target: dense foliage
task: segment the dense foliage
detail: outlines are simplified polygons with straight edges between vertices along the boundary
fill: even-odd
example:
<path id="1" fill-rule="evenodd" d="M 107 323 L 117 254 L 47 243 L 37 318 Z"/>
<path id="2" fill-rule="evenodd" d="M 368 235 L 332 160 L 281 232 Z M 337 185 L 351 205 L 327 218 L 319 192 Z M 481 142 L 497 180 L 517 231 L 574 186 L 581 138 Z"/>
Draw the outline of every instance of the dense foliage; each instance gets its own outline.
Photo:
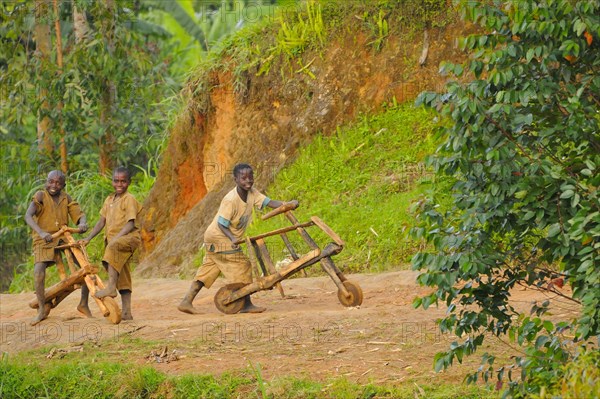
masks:
<path id="1" fill-rule="evenodd" d="M 49 170 L 61 168 L 66 172 L 83 171 L 108 172 L 116 164 L 140 165 L 147 169 L 149 162 L 156 159 L 160 150 L 171 104 L 156 101 L 171 95 L 178 85 L 169 77 L 168 65 L 161 61 L 164 57 L 159 42 L 163 37 L 141 30 L 134 1 L 120 1 L 112 9 L 103 2 L 44 2 L 3 2 L 2 7 L 0 66 L 1 102 L 0 112 L 1 160 L 4 168 L 0 192 L 2 196 L 0 237 L 4 246 L 3 271 L 20 262 L 28 251 L 26 226 L 22 218 L 32 191 L 39 187 Z M 76 21 L 74 8 L 78 7 L 82 19 Z M 73 175 L 69 183 L 83 184 L 73 180 L 79 175 Z M 3 273 L 3 282 L 11 281 Z"/>
<path id="2" fill-rule="evenodd" d="M 155 176 L 169 124 L 180 105 L 176 95 L 191 65 L 198 62 L 210 47 L 233 31 L 272 14 L 273 1 L 265 1 L 263 6 L 247 9 L 243 0 L 230 7 L 219 0 L 135 1 L 38 0 L 5 2 L 1 4 L 0 35 L 0 126 L 2 178 L 0 182 L 0 234 L 3 256 L 0 266 L 0 290 L 7 288 L 14 266 L 20 263 L 30 251 L 27 241 L 28 229 L 22 218 L 34 190 L 39 189 L 48 171 L 59 168 L 69 173 L 67 190 L 80 201 L 93 222 L 109 182 L 105 179 L 112 167 L 123 163 L 139 174 L 133 184 L 148 191 Z"/>
<path id="3" fill-rule="evenodd" d="M 442 302 L 448 306 L 448 314 L 440 323 L 441 329 L 466 338 L 462 343 L 455 342 L 447 352 L 437 354 L 435 366 L 438 370 L 449 366 L 481 346 L 486 335 L 505 336 L 523 353 L 513 363 L 498 368 L 492 355 L 485 354 L 479 376 L 487 379 L 497 372 L 498 388 L 507 382 L 507 395 L 522 396 L 539 393 L 563 373 L 562 364 L 597 348 L 588 344 L 600 334 L 600 141 L 600 1 L 513 0 L 509 1 L 461 2 L 465 19 L 478 25 L 483 33 L 471 35 L 462 41 L 462 47 L 472 55 L 464 64 L 442 64 L 442 71 L 459 78 L 448 85 L 445 94 L 422 93 L 418 101 L 434 108 L 454 123 L 440 132 L 445 141 L 431 162 L 438 173 L 459 178 L 453 188 L 454 208 L 442 213 L 433 202 L 420 202 L 421 226 L 413 230 L 415 237 L 424 238 L 431 246 L 431 251 L 419 253 L 413 259 L 414 269 L 426 269 L 418 278 L 420 283 L 436 289 L 431 295 L 418 299 L 415 305 L 425 307 Z M 548 293 L 548 301 L 534 304 L 530 315 L 518 314 L 510 300 L 512 290 L 517 284 Z M 550 317 L 548 310 L 557 305 L 572 309 L 567 315 Z"/>

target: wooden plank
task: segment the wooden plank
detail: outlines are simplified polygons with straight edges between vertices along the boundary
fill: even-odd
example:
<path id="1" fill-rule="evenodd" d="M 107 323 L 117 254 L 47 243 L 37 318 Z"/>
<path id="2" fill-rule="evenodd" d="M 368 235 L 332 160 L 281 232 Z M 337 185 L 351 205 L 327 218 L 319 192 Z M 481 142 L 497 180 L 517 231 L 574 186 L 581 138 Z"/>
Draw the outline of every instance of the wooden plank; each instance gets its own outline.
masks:
<path id="1" fill-rule="evenodd" d="M 321 251 L 317 248 L 310 251 L 301 257 L 280 270 L 278 273 L 284 278 L 296 272 L 296 269 L 306 263 L 320 255 Z"/>
<path id="2" fill-rule="evenodd" d="M 64 251 L 65 256 L 67 259 L 67 264 L 69 265 L 69 269 L 71 274 L 75 273 L 78 269 L 77 264 L 72 253 L 73 252 L 69 250 L 65 250 L 67 251 Z M 75 284 L 74 288 L 76 289 L 81 288 L 81 284 Z"/>
<path id="3" fill-rule="evenodd" d="M 90 274 L 97 273 L 98 270 L 96 266 L 91 265 L 86 255 L 82 249 L 77 246 L 72 246 L 71 251 L 78 263 L 82 269 L 86 269 Z M 69 244 L 75 244 L 76 242 L 69 232 L 64 232 L 64 237 Z"/>
<path id="4" fill-rule="evenodd" d="M 78 267 L 76 267 L 76 262 L 74 257 L 71 251 L 64 251 L 65 255 L 67 259 L 67 263 L 71 274 L 76 272 L 78 269 Z"/>
<path id="5" fill-rule="evenodd" d="M 297 208 L 298 204 L 297 202 L 288 202 L 262 216 L 261 220 L 266 220 L 272 217 L 277 215 Z"/>
<path id="6" fill-rule="evenodd" d="M 247 248 L 248 255 L 251 265 L 255 279 L 259 278 L 260 276 L 257 263 L 255 251 L 251 241 L 249 237 L 246 237 L 245 240 Z"/>
<path id="7" fill-rule="evenodd" d="M 96 287 L 97 285 L 101 289 L 105 288 L 103 283 L 99 276 L 93 276 L 85 275 L 85 282 L 89 289 L 90 294 L 95 301 L 98 306 L 104 317 L 106 317 L 110 314 L 110 310 L 105 306 L 101 299 L 96 298 L 95 295 L 97 290 Z"/>
<path id="8" fill-rule="evenodd" d="M 297 260 L 299 257 L 296 252 L 291 243 L 286 233 L 283 233 L 280 235 L 286 246 L 286 247 L 290 253 L 290 254 L 293 259 L 293 260 Z"/>
<path id="9" fill-rule="evenodd" d="M 77 283 L 81 283 L 86 273 L 86 270 L 80 268 L 76 273 L 72 274 L 65 279 L 52 286 L 45 290 L 45 296 L 46 302 L 54 298 L 64 291 L 70 289 L 70 287 Z M 31 308 L 38 308 L 39 305 L 36 297 L 28 303 Z"/>
<path id="10" fill-rule="evenodd" d="M 312 216 L 311 219 L 314 223 L 330 237 L 334 240 L 334 242 L 343 247 L 345 246 L 345 242 L 326 224 L 320 218 L 316 216 Z"/>
<path id="11" fill-rule="evenodd" d="M 52 308 L 54 308 L 64 299 L 70 294 L 78 288 L 75 286 L 71 286 L 64 290 L 51 301 Z"/>
<path id="12" fill-rule="evenodd" d="M 295 230 L 299 227 L 309 227 L 314 225 L 314 222 L 310 221 L 312 222 L 308 222 L 300 224 L 295 224 L 294 226 L 290 226 L 283 228 L 277 229 L 270 232 L 264 233 L 249 238 L 252 242 L 256 241 L 256 240 L 284 233 Z M 241 244 L 245 242 L 245 239 L 240 239 L 234 242 L 237 244 Z"/>
<path id="13" fill-rule="evenodd" d="M 303 227 L 300 227 L 298 220 L 295 216 L 291 211 L 286 211 L 285 215 L 288 219 L 294 226 L 294 229 L 298 231 L 298 232 L 311 249 L 314 249 L 319 248 L 318 246 L 312 238 L 308 234 Z"/>
<path id="14" fill-rule="evenodd" d="M 323 270 L 327 273 L 338 288 L 340 290 L 346 295 L 347 291 L 343 284 L 346 278 L 336 266 L 333 262 L 330 257 L 323 257 L 320 261 Z M 309 246 L 312 250 L 313 249 L 319 248 L 315 241 L 310 236 L 303 228 L 297 228 L 297 230 L 301 236 Z M 290 211 L 285 213 L 285 215 L 291 223 L 298 224 L 298 221 L 294 214 Z"/>
<path id="15" fill-rule="evenodd" d="M 79 229 L 77 228 L 73 228 L 66 226 L 68 225 L 63 225 L 59 230 L 51 235 L 53 239 L 54 239 L 61 236 L 64 233 L 75 232 L 79 232 Z"/>
<path id="16" fill-rule="evenodd" d="M 292 245 L 286 233 L 281 233 L 280 235 L 293 260 L 295 260 L 299 259 L 299 257 Z M 307 277 L 307 273 L 305 269 L 302 269 L 302 273 L 304 277 Z"/>
<path id="17" fill-rule="evenodd" d="M 269 289 L 287 277 L 295 273 L 297 269 L 304 266 L 308 262 L 313 261 L 321 255 L 320 249 L 315 249 L 310 251 L 284 268 L 279 272 L 273 273 L 259 279 L 243 287 L 231 294 L 229 300 L 234 301 L 261 290 Z"/>
<path id="18" fill-rule="evenodd" d="M 55 261 L 60 279 L 62 280 L 66 279 L 67 275 L 65 269 L 62 257 L 60 253 L 61 252 L 55 252 Z"/>
<path id="19" fill-rule="evenodd" d="M 260 251 L 256 242 L 250 242 L 252 243 L 252 247 L 257 260 L 262 272 L 262 276 L 265 276 L 269 274 L 266 268 L 261 255 Z"/>
<path id="20" fill-rule="evenodd" d="M 272 274 L 276 272 L 274 265 L 267 248 L 266 245 L 265 241 L 262 239 L 257 239 L 256 242 L 258 248 L 261 256 L 269 274 Z"/>
<path id="21" fill-rule="evenodd" d="M 277 272 L 269 253 L 264 240 L 259 238 L 256 242 L 262 258 L 269 273 L 270 274 L 276 274 Z M 285 294 L 283 288 L 280 283 L 277 283 L 276 286 L 279 291 L 282 298 L 285 298 Z"/>

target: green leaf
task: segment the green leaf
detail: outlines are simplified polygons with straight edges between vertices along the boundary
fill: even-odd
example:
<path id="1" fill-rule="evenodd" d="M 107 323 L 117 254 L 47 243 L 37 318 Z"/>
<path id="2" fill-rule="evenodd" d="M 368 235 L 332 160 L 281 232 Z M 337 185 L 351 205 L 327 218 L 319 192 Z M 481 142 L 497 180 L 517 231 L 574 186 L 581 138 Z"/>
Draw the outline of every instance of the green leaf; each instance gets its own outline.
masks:
<path id="1" fill-rule="evenodd" d="M 547 236 L 549 238 L 551 238 L 555 236 L 559 233 L 561 232 L 561 226 L 559 223 L 555 223 L 555 224 L 550 225 L 548 229 Z"/>
<path id="2" fill-rule="evenodd" d="M 579 20 L 576 20 L 574 23 L 574 29 L 577 35 L 577 36 L 581 36 L 586 29 L 587 29 L 586 25 L 583 21 Z"/>
<path id="3" fill-rule="evenodd" d="M 439 372 L 447 367 L 446 356 L 445 358 L 445 353 L 437 353 L 434 358 L 434 371 Z"/>
<path id="4" fill-rule="evenodd" d="M 535 54 L 534 51 L 536 51 L 532 48 L 528 50 L 526 54 L 526 60 L 527 62 L 531 62 Z"/>
<path id="5" fill-rule="evenodd" d="M 528 192 L 527 190 L 522 190 L 520 191 L 519 191 L 514 194 L 515 198 L 520 199 L 521 199 L 525 198 Z"/>
<path id="6" fill-rule="evenodd" d="M 529 220 L 533 218 L 535 216 L 536 212 L 534 211 L 529 211 L 523 215 L 523 220 Z"/>
<path id="7" fill-rule="evenodd" d="M 574 191 L 570 189 L 569 189 L 565 191 L 560 195 L 560 199 L 568 199 L 574 196 Z"/>

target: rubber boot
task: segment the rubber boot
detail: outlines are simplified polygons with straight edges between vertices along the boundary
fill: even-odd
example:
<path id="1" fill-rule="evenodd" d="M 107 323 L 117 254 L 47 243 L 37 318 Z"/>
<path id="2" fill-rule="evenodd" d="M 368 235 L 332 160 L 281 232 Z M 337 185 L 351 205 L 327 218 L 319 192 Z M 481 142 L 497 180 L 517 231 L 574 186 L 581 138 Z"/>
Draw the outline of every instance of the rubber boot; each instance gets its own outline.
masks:
<path id="1" fill-rule="evenodd" d="M 260 313 L 264 312 L 267 308 L 255 306 L 251 301 L 250 295 L 249 295 L 244 298 L 244 306 L 240 311 L 239 313 Z"/>
<path id="2" fill-rule="evenodd" d="M 178 310 L 185 313 L 192 314 L 200 314 L 201 312 L 194 308 L 192 304 L 193 301 L 201 289 L 204 285 L 202 281 L 194 280 L 191 285 L 190 288 L 178 307 Z"/>

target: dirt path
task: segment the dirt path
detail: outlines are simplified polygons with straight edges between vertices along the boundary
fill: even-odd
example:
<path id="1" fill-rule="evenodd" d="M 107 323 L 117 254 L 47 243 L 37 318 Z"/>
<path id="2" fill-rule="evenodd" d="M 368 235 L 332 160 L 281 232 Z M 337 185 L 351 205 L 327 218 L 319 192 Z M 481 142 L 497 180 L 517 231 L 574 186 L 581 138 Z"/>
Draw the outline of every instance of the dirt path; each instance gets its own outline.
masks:
<path id="1" fill-rule="evenodd" d="M 345 308 L 338 302 L 336 287 L 328 277 L 290 279 L 283 282 L 287 299 L 282 299 L 277 290 L 258 292 L 253 302 L 268 308 L 266 313 L 227 315 L 220 313 L 213 304 L 213 295 L 224 282 L 219 280 L 211 290 L 202 290 L 194 305 L 204 313 L 200 315 L 187 315 L 176 310 L 177 305 L 189 286 L 189 282 L 171 279 L 139 280 L 135 282 L 133 307 L 134 321 L 112 325 L 102 318 L 86 319 L 77 314 L 78 292 L 72 294 L 55 309 L 47 320 L 35 327 L 28 326 L 35 312 L 26 305 L 34 294 L 0 295 L 1 350 L 9 354 L 50 345 L 63 349 L 76 348 L 88 340 L 98 342 L 99 350 L 125 361 L 152 365 L 161 371 L 172 374 L 188 373 L 213 374 L 244 369 L 259 363 L 264 378 L 288 376 L 305 377 L 320 380 L 343 375 L 355 382 L 372 381 L 376 383 L 436 379 L 461 380 L 467 370 L 475 370 L 479 361 L 477 357 L 468 358 L 462 366 L 436 376 L 432 369 L 434 353 L 445 349 L 456 338 L 439 333 L 434 321 L 444 315 L 444 309 L 415 310 L 411 304 L 412 298 L 427 291 L 415 284 L 415 272 L 399 271 L 372 275 L 348 275 L 363 288 L 364 302 L 360 308 Z M 532 301 L 546 298 L 545 294 L 530 290 L 516 290 L 513 295 L 515 306 L 529 310 Z M 490 339 L 486 350 L 507 354 L 507 347 L 498 341 Z M 166 347 L 166 354 L 177 356 L 148 356 L 153 351 L 159 355 Z M 92 303 L 92 311 L 98 316 L 98 308 Z"/>

